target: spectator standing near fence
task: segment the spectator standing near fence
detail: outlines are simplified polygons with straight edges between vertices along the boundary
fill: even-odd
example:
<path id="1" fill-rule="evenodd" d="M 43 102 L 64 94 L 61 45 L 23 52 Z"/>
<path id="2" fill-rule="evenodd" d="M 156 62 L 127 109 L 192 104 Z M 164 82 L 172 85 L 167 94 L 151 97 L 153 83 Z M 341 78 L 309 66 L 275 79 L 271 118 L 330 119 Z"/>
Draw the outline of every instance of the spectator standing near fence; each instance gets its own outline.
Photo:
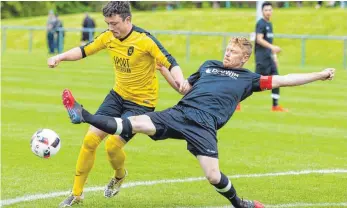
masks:
<path id="1" fill-rule="evenodd" d="M 60 19 L 58 14 L 55 14 L 55 20 L 53 28 L 55 32 L 55 38 L 54 36 L 55 42 L 55 46 L 57 53 L 61 53 L 63 52 L 64 40 L 65 35 L 65 31 L 61 31 L 62 34 L 60 36 L 60 29 L 63 29 L 63 23 Z"/>
<path id="2" fill-rule="evenodd" d="M 90 17 L 88 13 L 85 13 L 85 17 L 82 24 L 82 28 L 85 29 L 95 29 L 96 25 L 94 20 Z M 81 45 L 85 45 L 87 41 L 88 42 L 93 39 L 94 35 L 94 30 L 91 34 L 89 31 L 84 31 L 82 32 Z"/>
<path id="3" fill-rule="evenodd" d="M 53 10 L 50 10 L 48 14 L 48 17 L 46 25 L 47 37 L 47 41 L 48 49 L 50 54 L 54 54 L 55 45 L 54 40 L 54 27 L 56 19 L 54 14 Z"/>

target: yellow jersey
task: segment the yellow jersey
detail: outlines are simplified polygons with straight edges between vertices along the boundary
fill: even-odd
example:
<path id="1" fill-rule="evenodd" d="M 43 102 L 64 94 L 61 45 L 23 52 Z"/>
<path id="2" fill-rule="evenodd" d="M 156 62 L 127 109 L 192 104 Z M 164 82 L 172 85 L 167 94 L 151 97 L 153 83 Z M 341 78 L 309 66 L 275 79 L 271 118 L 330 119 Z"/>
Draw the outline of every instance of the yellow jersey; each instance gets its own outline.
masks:
<path id="1" fill-rule="evenodd" d="M 138 104 L 143 106 L 152 107 L 156 106 L 158 98 L 158 79 L 156 75 L 156 64 L 158 63 L 170 69 L 175 66 L 178 65 L 176 61 L 159 42 L 159 41 L 148 32 L 140 28 L 133 25 L 131 32 L 124 39 L 118 39 L 114 37 L 112 32 L 108 30 L 102 33 L 92 41 L 81 47 L 83 58 L 93 54 L 103 49 L 107 49 L 114 65 L 115 79 L 115 83 L 113 89 L 116 92 L 124 99 Z"/>

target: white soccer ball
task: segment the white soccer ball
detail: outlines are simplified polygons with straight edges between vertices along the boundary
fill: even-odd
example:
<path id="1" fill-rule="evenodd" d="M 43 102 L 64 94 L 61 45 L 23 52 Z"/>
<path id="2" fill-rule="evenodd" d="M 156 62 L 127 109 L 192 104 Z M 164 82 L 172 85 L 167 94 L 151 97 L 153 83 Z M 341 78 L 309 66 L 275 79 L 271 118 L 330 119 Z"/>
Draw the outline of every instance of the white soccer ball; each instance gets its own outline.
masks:
<path id="1" fill-rule="evenodd" d="M 53 130 L 47 129 L 39 129 L 39 130 L 35 132 L 31 139 L 31 149 L 33 153 L 39 157 L 43 158 L 47 158 L 47 159 L 57 154 L 60 149 L 61 145 L 61 141 L 59 137 Z"/>

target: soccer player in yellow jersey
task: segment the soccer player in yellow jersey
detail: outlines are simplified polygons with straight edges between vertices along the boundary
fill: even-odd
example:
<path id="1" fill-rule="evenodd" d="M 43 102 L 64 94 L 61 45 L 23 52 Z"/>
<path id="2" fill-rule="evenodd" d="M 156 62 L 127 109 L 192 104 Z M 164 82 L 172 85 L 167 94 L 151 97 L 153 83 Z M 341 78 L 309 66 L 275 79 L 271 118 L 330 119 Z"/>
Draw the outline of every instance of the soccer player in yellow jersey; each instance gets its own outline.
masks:
<path id="1" fill-rule="evenodd" d="M 81 47 L 77 47 L 48 59 L 48 66 L 52 68 L 57 66 L 62 61 L 73 61 L 82 59 L 95 53 L 103 49 L 107 49 L 114 65 L 115 75 L 115 83 L 113 88 L 107 96 L 95 114 L 100 115 L 125 118 L 131 116 L 139 115 L 154 111 L 158 97 L 158 82 L 156 74 L 156 65 L 161 65 L 160 71 L 173 88 L 178 91 L 179 86 L 184 80 L 182 72 L 176 61 L 154 37 L 146 31 L 136 26 L 131 23 L 131 14 L 129 2 L 122 2 L 117 1 L 109 2 L 103 9 L 103 14 L 108 25 L 108 30 L 102 33 L 91 42 Z M 84 199 L 83 192 L 83 188 L 89 173 L 94 163 L 96 149 L 101 142 L 108 134 L 91 125 L 88 131 L 84 138 L 77 162 L 73 187 L 72 194 L 65 199 L 60 205 L 60 207 L 66 207 L 80 202 Z M 115 172 L 113 177 L 106 187 L 104 193 L 104 197 L 112 197 L 118 193 L 127 173 L 124 167 L 125 154 L 122 148 L 134 135 L 127 137 L 122 137 L 110 135 L 106 141 L 106 148 L 111 165 Z"/>

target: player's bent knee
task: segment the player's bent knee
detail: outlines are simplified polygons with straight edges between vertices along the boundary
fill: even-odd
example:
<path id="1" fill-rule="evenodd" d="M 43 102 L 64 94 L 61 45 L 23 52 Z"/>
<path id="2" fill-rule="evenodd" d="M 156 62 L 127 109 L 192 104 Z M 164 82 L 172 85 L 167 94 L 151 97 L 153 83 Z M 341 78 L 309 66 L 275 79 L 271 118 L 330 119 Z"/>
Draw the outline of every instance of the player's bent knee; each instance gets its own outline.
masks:
<path id="1" fill-rule="evenodd" d="M 145 115 L 140 115 L 142 116 L 134 116 L 127 118 L 130 120 L 132 127 L 133 133 L 143 133 L 149 135 L 154 135 L 156 130 L 155 126 L 154 125 L 149 116 Z"/>
<path id="2" fill-rule="evenodd" d="M 93 132 L 89 131 L 88 132 L 85 137 L 83 141 L 83 148 L 89 151 L 95 151 L 99 144 L 101 143 L 102 139 L 102 138 Z"/>
<path id="3" fill-rule="evenodd" d="M 208 181 L 212 184 L 218 184 L 220 181 L 221 175 L 219 170 L 215 169 L 212 169 L 206 173 L 206 177 Z"/>
<path id="4" fill-rule="evenodd" d="M 110 135 L 105 142 L 105 148 L 106 150 L 109 154 L 114 152 L 119 149 L 122 149 L 125 144 L 123 143 L 118 135 Z"/>

